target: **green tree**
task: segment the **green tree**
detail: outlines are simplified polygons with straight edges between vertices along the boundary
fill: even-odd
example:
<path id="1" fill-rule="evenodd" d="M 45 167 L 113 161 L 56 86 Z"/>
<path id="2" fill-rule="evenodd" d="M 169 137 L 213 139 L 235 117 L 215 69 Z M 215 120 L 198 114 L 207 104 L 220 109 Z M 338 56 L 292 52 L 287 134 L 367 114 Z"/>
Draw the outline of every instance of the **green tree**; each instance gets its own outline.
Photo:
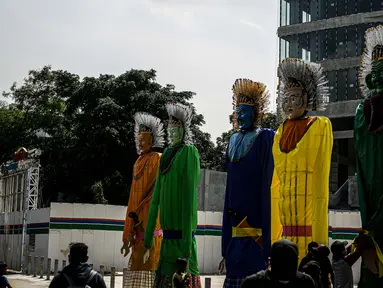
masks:
<path id="1" fill-rule="evenodd" d="M 31 145 L 42 150 L 41 161 L 42 167 L 41 182 L 45 204 L 55 200 L 60 194 L 65 201 L 74 202 L 93 202 L 115 204 L 126 204 L 128 199 L 133 165 L 137 158 L 134 142 L 133 127 L 134 129 L 133 116 L 136 112 L 145 111 L 163 119 L 167 119 L 165 104 L 169 102 L 179 102 L 187 105 L 195 94 L 189 91 L 176 91 L 173 85 L 162 86 L 156 82 L 156 71 L 131 70 L 118 76 L 110 75 L 101 75 L 97 77 L 86 77 L 82 79 L 77 75 L 61 70 L 53 70 L 49 65 L 40 70 L 32 70 L 21 86 L 13 85 L 8 93 L 2 94 L 12 99 L 23 131 L 30 131 L 23 142 L 16 138 L 12 141 L 19 142 L 29 149 Z M 200 152 L 202 168 L 211 168 L 214 146 L 210 139 L 210 134 L 201 132 L 200 127 L 204 122 L 203 116 L 197 113 L 193 105 L 194 116 L 192 127 L 196 140 L 196 145 Z M 45 138 L 38 138 L 33 131 L 44 131 L 51 137 Z M 18 145 L 9 145 L 5 156 Z"/>

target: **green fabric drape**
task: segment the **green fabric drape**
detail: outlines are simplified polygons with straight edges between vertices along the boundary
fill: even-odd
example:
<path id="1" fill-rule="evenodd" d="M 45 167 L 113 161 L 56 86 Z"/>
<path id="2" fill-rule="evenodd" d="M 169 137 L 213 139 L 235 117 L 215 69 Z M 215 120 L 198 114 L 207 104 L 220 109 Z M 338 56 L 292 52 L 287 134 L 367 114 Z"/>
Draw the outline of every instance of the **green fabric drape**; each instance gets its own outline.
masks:
<path id="1" fill-rule="evenodd" d="M 359 206 L 363 227 L 369 232 L 381 249 L 383 248 L 383 158 L 383 132 L 373 134 L 368 131 L 369 124 L 366 120 L 364 109 L 364 99 L 359 105 L 356 112 L 354 130 L 354 136 L 356 152 L 357 178 L 359 201 Z M 382 279 L 378 279 L 378 275 L 372 274 L 366 266 L 362 265 L 362 271 L 359 287 L 382 287 L 381 284 Z"/>
<path id="2" fill-rule="evenodd" d="M 365 118 L 364 111 L 364 101 L 358 106 L 355 118 L 354 134 L 357 157 L 357 178 L 359 198 L 359 203 L 363 226 L 369 225 L 366 228 L 373 232 L 377 238 L 376 240 L 382 244 L 383 238 L 379 239 L 379 233 L 383 235 L 380 231 L 383 224 L 383 207 L 381 201 L 383 194 L 383 132 L 372 134 L 368 132 L 368 124 Z"/>
<path id="3" fill-rule="evenodd" d="M 151 249 L 153 242 L 153 236 L 156 220 L 159 212 L 161 226 L 163 230 L 171 230 L 182 231 L 182 239 L 178 240 L 163 240 L 162 243 L 158 267 L 162 275 L 174 274 L 177 268 L 176 263 L 177 258 L 188 258 L 189 264 L 189 272 L 193 275 L 199 274 L 197 256 L 197 250 L 195 237 L 191 236 L 196 232 L 198 223 L 197 216 L 197 186 L 199 182 L 200 174 L 200 163 L 198 150 L 192 145 L 185 145 L 174 155 L 172 149 L 166 148 L 161 159 L 168 159 L 169 164 L 169 157 L 165 154 L 172 153 L 174 158 L 171 164 L 171 166 L 159 173 L 153 195 L 147 224 L 145 234 L 145 246 Z M 168 166 L 159 164 L 162 168 Z"/>

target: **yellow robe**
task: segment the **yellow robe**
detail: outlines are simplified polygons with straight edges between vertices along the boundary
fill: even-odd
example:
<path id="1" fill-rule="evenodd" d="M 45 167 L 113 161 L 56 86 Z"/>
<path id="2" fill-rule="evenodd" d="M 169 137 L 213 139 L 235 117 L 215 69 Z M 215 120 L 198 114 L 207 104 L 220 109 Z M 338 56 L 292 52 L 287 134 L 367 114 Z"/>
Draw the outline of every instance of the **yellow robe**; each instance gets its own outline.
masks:
<path id="1" fill-rule="evenodd" d="M 272 241 L 279 240 L 282 234 L 282 238 L 290 240 L 297 244 L 299 251 L 300 260 L 305 256 L 308 244 L 313 241 L 317 242 L 320 244 L 328 245 L 328 211 L 329 189 L 329 177 L 333 139 L 331 122 L 328 118 L 322 117 L 315 117 L 310 123 L 302 137 L 295 144 L 290 151 L 283 151 L 280 144 L 284 126 L 282 123 L 274 137 L 273 152 L 275 169 L 272 187 Z"/>
<path id="2" fill-rule="evenodd" d="M 146 228 L 150 206 L 156 180 L 158 174 L 161 154 L 156 152 L 150 152 L 140 156 L 135 163 L 133 173 L 133 179 L 131 187 L 123 235 L 123 242 L 126 242 L 131 234 L 135 235 L 134 244 L 132 248 L 131 263 L 131 271 L 155 271 L 159 260 L 161 243 L 162 241 L 162 231 L 158 220 L 154 231 L 159 232 L 154 238 L 153 247 L 150 251 L 150 256 L 147 262 L 144 264 L 142 260 L 145 251 L 144 242 L 144 233 Z M 135 212 L 142 223 L 136 227 L 133 219 L 128 216 L 130 212 Z"/>

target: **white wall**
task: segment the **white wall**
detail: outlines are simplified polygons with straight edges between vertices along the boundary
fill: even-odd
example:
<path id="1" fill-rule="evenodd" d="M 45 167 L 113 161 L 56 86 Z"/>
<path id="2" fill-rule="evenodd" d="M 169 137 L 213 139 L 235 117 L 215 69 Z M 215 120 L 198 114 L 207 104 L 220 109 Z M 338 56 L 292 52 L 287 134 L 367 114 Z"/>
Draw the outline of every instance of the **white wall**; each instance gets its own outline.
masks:
<path id="1" fill-rule="evenodd" d="M 11 269 L 17 270 L 21 270 L 21 260 L 22 238 L 22 226 L 23 212 L 19 211 L 0 215 L 0 225 L 5 226 L 11 225 L 15 228 L 7 234 L 0 235 L 0 261 L 5 261 Z M 26 255 L 43 257 L 47 257 L 48 249 L 48 240 L 49 242 L 48 234 L 36 234 L 35 252 L 26 251 Z M 29 211 L 27 217 L 27 224 L 49 223 L 49 218 L 50 208 L 45 208 L 47 209 L 33 210 Z M 25 241 L 28 243 L 29 236 L 27 234 Z M 32 230 L 36 225 L 31 225 Z"/>
<path id="2" fill-rule="evenodd" d="M 89 259 L 88 263 L 93 264 L 94 269 L 98 270 L 102 264 L 108 272 L 112 266 L 120 271 L 128 266 L 129 254 L 125 259 L 120 253 L 120 249 L 122 245 L 122 231 L 107 231 L 87 229 L 53 229 L 51 221 L 51 228 L 49 234 L 49 258 L 59 260 L 59 268 L 61 269 L 63 260 L 67 259 L 68 247 L 71 242 L 82 242 L 88 245 L 89 249 Z M 125 221 L 126 210 L 126 206 L 101 205 L 83 204 L 51 203 L 51 219 L 66 218 L 62 223 L 66 222 L 83 221 L 90 221 L 95 219 L 114 220 L 121 222 Z M 221 240 L 220 236 L 202 236 L 196 235 L 199 266 L 201 273 L 216 273 L 218 269 L 218 265 L 221 258 Z M 213 231 L 220 231 L 222 215 L 220 212 L 204 212 L 198 211 L 198 219 L 199 231 L 203 231 L 205 224 L 218 226 Z M 53 259 L 51 269 L 53 270 L 54 261 Z M 211 227 L 206 231 L 212 231 Z"/>
<path id="3" fill-rule="evenodd" d="M 62 269 L 62 260 L 67 260 L 68 247 L 71 242 L 85 242 L 89 248 L 89 263 L 94 265 L 94 268 L 98 270 L 100 265 L 104 265 L 107 272 L 113 265 L 119 271 L 128 266 L 128 257 L 124 258 L 119 252 L 122 245 L 122 230 L 126 212 L 126 206 L 59 203 L 52 203 L 50 208 L 30 211 L 28 218 L 28 223 L 43 223 L 50 222 L 49 234 L 36 234 L 36 241 L 35 252 L 30 252 L 28 255 L 48 258 L 52 259 L 51 268 L 53 272 L 55 258 L 59 260 L 59 269 Z M 222 212 L 208 212 L 198 211 L 198 232 L 196 237 L 197 243 L 199 268 L 202 274 L 216 274 L 221 260 L 221 234 Z M 345 212 L 329 211 L 329 226 L 334 238 L 344 237 L 349 243 L 355 238 L 360 230 L 361 224 L 359 212 Z M 12 269 L 19 269 L 21 248 L 21 234 L 14 235 L 0 235 L 0 261 L 6 260 Z M 7 224 L 22 224 L 22 217 L 19 211 L 8 214 Z M 360 261 L 353 267 L 355 283 L 359 281 Z M 4 225 L 5 215 L 0 214 L 0 225 Z M 329 238 L 329 245 L 333 243 L 333 238 Z"/>
<path id="4" fill-rule="evenodd" d="M 89 249 L 89 263 L 93 264 L 94 269 L 98 270 L 100 265 L 104 265 L 107 271 L 113 266 L 120 271 L 127 266 L 128 258 L 124 258 L 120 253 L 120 249 L 122 245 L 122 231 L 109 231 L 86 229 L 51 229 L 49 233 L 50 242 L 49 249 L 49 258 L 54 259 L 59 259 L 59 267 L 61 268 L 62 260 L 67 260 L 68 247 L 71 242 L 82 242 L 88 245 Z M 51 203 L 51 218 L 67 218 L 81 220 L 93 219 L 116 220 L 124 221 L 126 212 L 126 206 L 101 205 L 83 204 Z M 54 261 L 52 259 L 52 266 Z"/>

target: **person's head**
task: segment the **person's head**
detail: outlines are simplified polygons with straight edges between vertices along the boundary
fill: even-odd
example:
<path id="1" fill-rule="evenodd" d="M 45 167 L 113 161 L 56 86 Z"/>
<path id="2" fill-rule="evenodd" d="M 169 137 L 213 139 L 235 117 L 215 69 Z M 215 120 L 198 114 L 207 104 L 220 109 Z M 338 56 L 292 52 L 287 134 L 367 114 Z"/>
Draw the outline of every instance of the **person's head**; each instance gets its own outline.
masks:
<path id="1" fill-rule="evenodd" d="M 86 244 L 82 243 L 71 243 L 69 246 L 70 250 L 69 259 L 69 263 L 72 264 L 86 263 L 88 260 L 88 247 Z"/>
<path id="2" fill-rule="evenodd" d="M 0 275 L 3 275 L 7 274 L 7 264 L 5 263 L 0 263 Z"/>
<path id="3" fill-rule="evenodd" d="M 335 241 L 331 246 L 331 251 L 333 255 L 333 259 L 337 261 L 345 257 L 347 254 L 346 248 L 347 242 Z"/>
<path id="4" fill-rule="evenodd" d="M 188 264 L 187 260 L 182 258 L 179 258 L 176 260 L 177 270 L 176 272 L 179 274 L 184 273 L 188 270 Z"/>
<path id="5" fill-rule="evenodd" d="M 319 279 L 321 276 L 321 269 L 320 264 L 316 261 L 310 261 L 305 265 L 303 266 L 302 271 L 303 273 L 307 274 L 313 278 L 314 279 Z"/>
<path id="6" fill-rule="evenodd" d="M 297 269 L 298 263 L 298 249 L 295 243 L 288 240 L 279 240 L 272 245 L 270 255 L 271 273 L 272 271 L 273 278 L 279 281 L 289 281 L 293 280 L 296 276 Z"/>
<path id="7" fill-rule="evenodd" d="M 330 249 L 325 245 L 321 245 L 318 247 L 318 251 L 321 257 L 328 257 L 330 254 Z"/>
<path id="8" fill-rule="evenodd" d="M 319 246 L 320 245 L 316 242 L 310 242 L 308 245 L 308 252 L 312 252 L 313 248 L 315 248 Z"/>

